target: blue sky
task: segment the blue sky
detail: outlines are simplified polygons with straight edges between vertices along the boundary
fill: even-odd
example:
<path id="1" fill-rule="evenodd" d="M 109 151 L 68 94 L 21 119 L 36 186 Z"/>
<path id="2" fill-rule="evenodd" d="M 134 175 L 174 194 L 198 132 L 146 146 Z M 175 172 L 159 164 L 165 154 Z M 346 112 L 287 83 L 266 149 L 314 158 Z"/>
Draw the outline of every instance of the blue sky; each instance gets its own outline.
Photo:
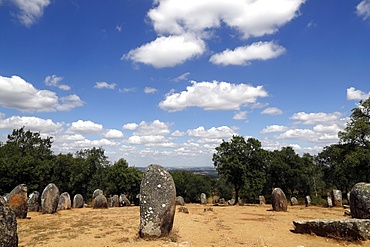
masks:
<path id="1" fill-rule="evenodd" d="M 0 0 L 0 140 L 5 141 L 13 129 L 23 127 L 53 138 L 53 150 L 56 154 L 74 152 L 83 148 L 103 147 L 112 162 L 124 157 L 133 166 L 145 166 L 155 163 L 165 166 L 212 166 L 212 154 L 223 139 L 228 140 L 235 134 L 259 139 L 265 149 L 274 150 L 291 145 L 299 155 L 305 153 L 317 154 L 323 147 L 338 142 L 337 133 L 344 128 L 352 109 L 361 101 L 370 97 L 370 0 L 329 0 L 325 1 L 303 0 L 152 0 L 116 0 L 112 1 L 82 0 Z"/>

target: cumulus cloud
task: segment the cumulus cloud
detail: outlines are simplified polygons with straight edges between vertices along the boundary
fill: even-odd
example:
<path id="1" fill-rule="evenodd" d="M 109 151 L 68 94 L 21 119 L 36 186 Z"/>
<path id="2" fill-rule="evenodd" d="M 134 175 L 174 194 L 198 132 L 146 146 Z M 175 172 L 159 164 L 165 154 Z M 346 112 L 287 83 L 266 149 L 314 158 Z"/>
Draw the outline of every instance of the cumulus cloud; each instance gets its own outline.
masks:
<path id="1" fill-rule="evenodd" d="M 116 139 L 123 138 L 124 136 L 122 132 L 118 130 L 114 129 L 109 129 L 104 135 L 105 138 L 108 139 Z"/>
<path id="2" fill-rule="evenodd" d="M 286 126 L 278 125 L 271 125 L 269 126 L 268 126 L 261 131 L 259 132 L 262 134 L 273 133 L 280 132 L 284 132 L 290 129 Z"/>
<path id="3" fill-rule="evenodd" d="M 363 0 L 357 5 L 356 10 L 357 15 L 363 18 L 363 20 L 370 18 L 370 0 Z"/>
<path id="4" fill-rule="evenodd" d="M 131 51 L 122 58 L 153 66 L 157 68 L 172 67 L 198 56 L 204 53 L 206 49 L 206 40 L 211 39 L 214 31 L 225 26 L 240 33 L 241 38 L 246 39 L 250 37 L 259 37 L 277 32 L 279 28 L 299 15 L 299 8 L 306 0 L 274 0 L 276 1 L 264 0 L 249 1 L 241 0 L 204 0 L 200 1 L 194 0 L 185 1 L 177 0 L 155 0 L 153 8 L 149 11 L 147 15 L 153 26 L 155 31 L 158 35 L 157 39 Z M 278 56 L 285 49 L 281 47 L 272 52 L 263 52 L 267 54 L 262 54 L 262 48 L 259 48 L 258 54 L 254 54 L 249 47 L 240 47 L 233 51 L 227 50 L 223 53 L 215 55 L 211 60 L 215 63 L 228 65 L 235 64 L 247 64 L 249 60 L 258 59 L 267 59 Z"/>
<path id="5" fill-rule="evenodd" d="M 116 86 L 116 84 L 114 83 L 108 84 L 110 83 L 104 82 L 96 82 L 94 88 L 101 89 L 109 89 L 114 90 Z"/>
<path id="6" fill-rule="evenodd" d="M 50 75 L 52 76 L 47 76 L 45 79 L 45 84 L 49 86 L 58 87 L 59 89 L 67 91 L 71 89 L 70 86 L 64 84 L 60 84 L 60 83 L 63 79 L 63 77 L 60 77 L 56 75 Z"/>
<path id="7" fill-rule="evenodd" d="M 148 94 L 152 94 L 157 92 L 158 90 L 156 88 L 146 87 L 144 89 L 144 93 Z"/>
<path id="8" fill-rule="evenodd" d="M 231 138 L 234 134 L 235 136 L 235 131 L 229 127 L 227 126 L 213 127 L 207 130 L 202 126 L 192 130 L 188 130 L 187 133 L 189 136 L 198 138 L 215 139 L 226 139 Z"/>
<path id="9" fill-rule="evenodd" d="M 169 111 L 178 111 L 183 110 L 188 107 L 199 107 L 206 110 L 239 110 L 241 106 L 254 103 L 257 101 L 258 97 L 267 97 L 268 94 L 261 85 L 256 87 L 246 84 L 233 84 L 226 82 L 220 82 L 216 81 L 210 82 L 199 82 L 191 81 L 192 85 L 187 87 L 187 90 L 180 93 L 169 93 L 164 100 L 159 103 L 160 108 Z"/>
<path id="10" fill-rule="evenodd" d="M 62 128 L 64 124 L 59 122 L 55 123 L 50 119 L 44 119 L 36 117 L 18 116 L 13 116 L 8 118 L 4 118 L 4 116 L 0 114 L 0 129 L 18 129 L 24 127 L 32 131 L 41 132 L 48 134 L 54 134 L 62 130 Z"/>
<path id="11" fill-rule="evenodd" d="M 340 112 L 328 113 L 318 112 L 320 113 L 310 113 L 300 112 L 291 116 L 290 119 L 295 121 L 297 123 L 309 125 L 316 124 L 323 124 L 327 125 L 337 123 L 344 120 L 341 119 L 342 114 Z"/>
<path id="12" fill-rule="evenodd" d="M 266 60 L 276 58 L 285 53 L 285 47 L 280 46 L 273 42 L 256 42 L 248 46 L 238 47 L 233 50 L 228 49 L 220 53 L 215 54 L 211 57 L 209 61 L 214 64 L 226 66 L 229 65 L 248 65 L 254 60 Z"/>
<path id="13" fill-rule="evenodd" d="M 143 121 L 138 124 L 133 134 L 137 136 L 160 136 L 158 135 L 165 136 L 171 133 L 169 128 L 172 124 L 173 123 L 168 123 L 162 122 L 158 120 L 154 120 L 153 122 L 149 122 Z"/>
<path id="14" fill-rule="evenodd" d="M 274 115 L 281 115 L 283 113 L 282 110 L 278 109 L 280 108 L 274 107 L 269 107 L 265 109 L 261 112 L 261 114 Z"/>
<path id="15" fill-rule="evenodd" d="M 27 82 L 19 76 L 6 77 L 0 76 L 0 105 L 6 108 L 10 108 L 15 109 L 26 112 L 31 112 L 35 111 L 40 112 L 50 112 L 59 110 L 63 111 L 71 109 L 83 105 L 84 103 L 76 94 L 60 98 L 55 94 L 57 93 L 47 90 L 39 90 L 35 88 L 32 84 Z"/>
<path id="16" fill-rule="evenodd" d="M 67 130 L 66 133 L 69 134 L 94 134 L 101 133 L 102 129 L 103 131 L 103 127 L 101 124 L 97 124 L 91 121 L 87 121 L 79 120 L 77 122 L 73 122 Z"/>
<path id="17" fill-rule="evenodd" d="M 137 129 L 138 125 L 139 124 L 133 123 L 129 123 L 124 125 L 123 124 L 123 129 L 129 130 L 133 130 Z"/>
<path id="18" fill-rule="evenodd" d="M 16 18 L 24 25 L 27 27 L 29 27 L 38 22 L 38 21 L 43 15 L 44 10 L 49 4 L 50 6 L 50 0 L 11 0 L 10 2 L 16 6 L 19 10 L 19 12 L 15 13 Z"/>
<path id="19" fill-rule="evenodd" d="M 240 111 L 236 113 L 235 114 L 233 117 L 234 120 L 243 120 L 247 118 L 247 112 L 245 111 Z"/>
<path id="20" fill-rule="evenodd" d="M 364 101 L 367 100 L 370 96 L 370 92 L 368 93 L 362 92 L 361 90 L 357 90 L 353 87 L 351 87 L 347 89 L 347 100 L 360 100 Z"/>
<path id="21" fill-rule="evenodd" d="M 172 67 L 183 63 L 187 60 L 203 54 L 205 50 L 205 43 L 201 40 L 188 35 L 183 35 L 179 36 L 158 37 L 156 40 L 130 51 L 130 52 L 122 57 L 122 59 L 131 60 L 136 63 L 142 63 L 147 65 L 151 65 L 156 68 Z"/>

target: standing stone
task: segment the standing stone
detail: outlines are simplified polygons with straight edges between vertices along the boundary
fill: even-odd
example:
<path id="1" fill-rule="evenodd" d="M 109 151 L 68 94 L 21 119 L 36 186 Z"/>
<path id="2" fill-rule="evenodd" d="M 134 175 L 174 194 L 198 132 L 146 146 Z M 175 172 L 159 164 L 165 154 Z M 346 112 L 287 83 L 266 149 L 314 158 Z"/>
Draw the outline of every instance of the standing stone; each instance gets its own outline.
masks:
<path id="1" fill-rule="evenodd" d="M 327 193 L 327 201 L 328 207 L 333 207 L 332 197 L 330 193 Z"/>
<path id="2" fill-rule="evenodd" d="M 272 199 L 272 205 L 273 211 L 282 211 L 286 212 L 287 210 L 287 199 L 284 192 L 279 188 L 275 188 L 272 192 L 272 196 L 271 201 Z"/>
<path id="3" fill-rule="evenodd" d="M 21 185 L 16 186 L 9 194 L 7 197 L 7 201 L 8 205 L 12 208 L 17 218 L 19 218 L 23 219 L 27 217 L 28 205 L 27 187 L 23 184 L 19 184 Z"/>
<path id="4" fill-rule="evenodd" d="M 183 197 L 181 196 L 177 196 L 176 199 L 176 205 L 179 205 L 184 206 L 185 202 Z"/>
<path id="5" fill-rule="evenodd" d="M 120 205 L 120 201 L 118 195 L 113 195 L 110 199 L 110 206 L 113 207 L 119 207 Z"/>
<path id="6" fill-rule="evenodd" d="M 45 214 L 52 214 L 56 212 L 57 210 L 60 195 L 58 187 L 53 183 L 49 183 L 45 188 L 41 196 L 41 201 L 42 213 Z"/>
<path id="7" fill-rule="evenodd" d="M 68 192 L 63 192 L 60 196 L 58 204 L 58 209 L 63 210 L 71 209 L 71 201 L 70 196 Z"/>
<path id="8" fill-rule="evenodd" d="M 121 194 L 119 198 L 120 204 L 122 206 L 130 206 L 131 204 L 130 200 L 125 196 L 127 195 Z"/>
<path id="9" fill-rule="evenodd" d="M 291 201 L 290 199 L 291 203 L 291 205 L 294 206 L 294 205 L 298 205 L 298 201 L 296 197 L 291 197 Z"/>
<path id="10" fill-rule="evenodd" d="M 94 191 L 92 197 L 92 205 L 94 205 L 94 200 L 97 196 L 102 195 L 104 195 L 103 191 L 101 189 L 97 189 L 95 190 Z"/>
<path id="11" fill-rule="evenodd" d="M 137 194 L 134 199 L 134 205 L 136 206 L 140 206 L 140 201 L 141 195 L 139 194 Z"/>
<path id="12" fill-rule="evenodd" d="M 340 207 L 342 207 L 342 195 L 341 190 L 333 190 L 332 193 L 333 206 Z"/>
<path id="13" fill-rule="evenodd" d="M 39 202 L 40 195 L 38 191 L 35 191 L 31 193 L 28 198 L 28 211 L 31 212 L 39 212 L 40 207 Z"/>
<path id="14" fill-rule="evenodd" d="M 170 173 L 165 170 L 162 166 L 152 164 L 146 168 L 141 182 L 140 191 L 141 198 L 140 203 L 140 229 L 139 233 L 141 238 L 155 238 L 167 236 L 172 230 L 176 206 L 176 190 L 174 181 Z"/>
<path id="15" fill-rule="evenodd" d="M 355 184 L 351 190 L 350 195 L 350 208 L 351 214 L 353 218 L 366 219 L 370 219 L 370 183 L 362 183 L 364 182 Z"/>
<path id="16" fill-rule="evenodd" d="M 200 198 L 201 205 L 202 204 L 207 204 L 207 197 L 205 193 L 201 193 Z"/>
<path id="17" fill-rule="evenodd" d="M 108 207 L 108 203 L 106 197 L 103 195 L 101 194 L 97 196 L 94 200 L 93 208 L 96 209 L 107 209 Z"/>
<path id="18" fill-rule="evenodd" d="M 235 205 L 235 199 L 231 198 L 233 199 L 228 200 L 228 205 Z"/>
<path id="19" fill-rule="evenodd" d="M 73 208 L 83 208 L 84 204 L 84 200 L 82 195 L 80 194 L 76 194 L 73 199 Z"/>
<path id="20" fill-rule="evenodd" d="M 260 195 L 259 198 L 259 205 L 265 205 L 266 203 L 265 197 L 262 195 Z"/>
<path id="21" fill-rule="evenodd" d="M 0 196 L 0 246 L 3 247 L 17 247 L 18 245 L 17 225 L 16 216 L 13 210 L 7 203 L 4 198 Z"/>
<path id="22" fill-rule="evenodd" d="M 311 205 L 311 198 L 308 194 L 305 198 L 305 206 L 307 207 Z"/>

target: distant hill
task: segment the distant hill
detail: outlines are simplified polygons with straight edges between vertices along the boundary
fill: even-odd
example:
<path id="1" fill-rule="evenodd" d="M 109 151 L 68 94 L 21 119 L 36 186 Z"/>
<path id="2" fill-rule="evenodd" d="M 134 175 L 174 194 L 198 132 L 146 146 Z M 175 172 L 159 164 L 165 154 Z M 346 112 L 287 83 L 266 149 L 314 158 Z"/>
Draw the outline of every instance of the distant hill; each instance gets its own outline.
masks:
<path id="1" fill-rule="evenodd" d="M 218 178 L 218 174 L 215 168 L 213 167 L 208 166 L 206 167 L 165 167 L 166 170 L 170 172 L 177 170 L 181 171 L 185 171 L 205 176 L 208 176 L 212 178 Z M 139 170 L 143 171 L 147 168 L 145 167 L 138 167 Z"/>

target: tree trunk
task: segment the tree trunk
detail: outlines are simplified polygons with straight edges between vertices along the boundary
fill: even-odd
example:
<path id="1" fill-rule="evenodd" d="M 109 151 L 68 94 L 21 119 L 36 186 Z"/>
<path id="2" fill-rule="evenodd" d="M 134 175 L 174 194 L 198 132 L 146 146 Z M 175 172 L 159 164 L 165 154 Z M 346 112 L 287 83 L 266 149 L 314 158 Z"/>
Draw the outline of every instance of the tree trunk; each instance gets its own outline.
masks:
<path id="1" fill-rule="evenodd" d="M 234 204 L 235 206 L 238 202 L 239 194 L 239 188 L 235 187 L 235 200 Z"/>

